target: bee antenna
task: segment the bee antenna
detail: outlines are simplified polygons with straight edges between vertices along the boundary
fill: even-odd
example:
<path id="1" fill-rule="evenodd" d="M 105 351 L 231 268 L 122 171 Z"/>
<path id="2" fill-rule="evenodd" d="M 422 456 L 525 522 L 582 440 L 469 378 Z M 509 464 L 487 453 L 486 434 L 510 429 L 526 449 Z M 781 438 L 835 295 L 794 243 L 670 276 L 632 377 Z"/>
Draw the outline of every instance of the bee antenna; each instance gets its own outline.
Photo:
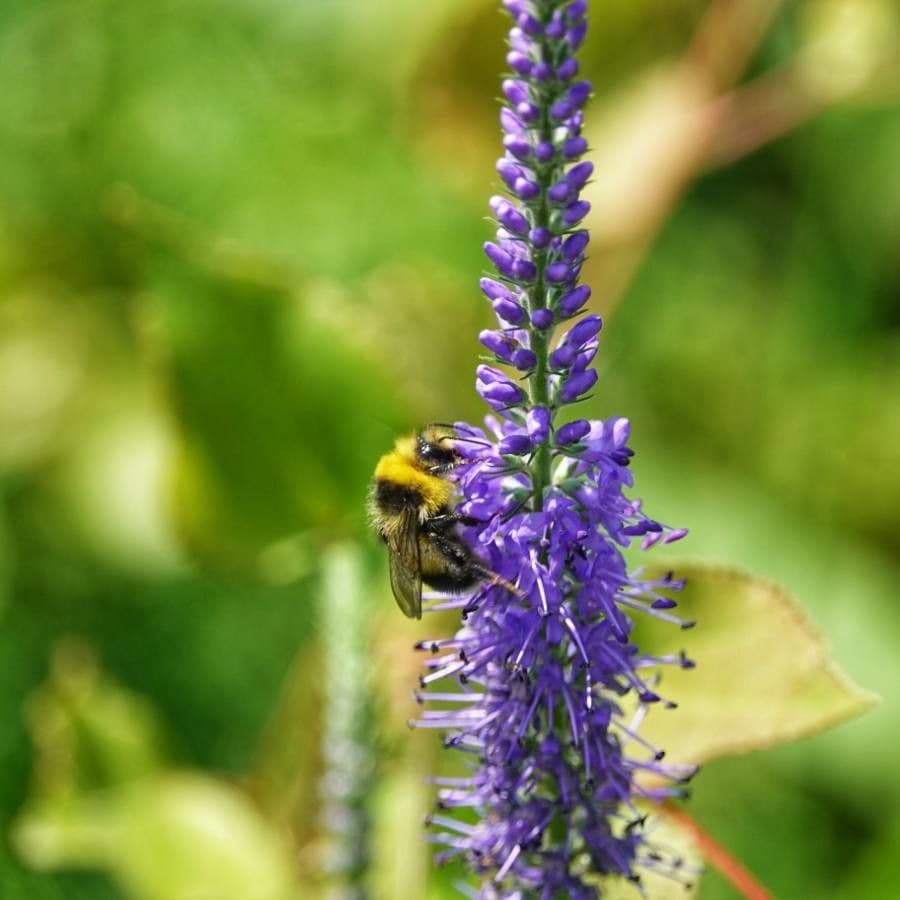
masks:
<path id="1" fill-rule="evenodd" d="M 471 438 L 455 436 L 453 441 L 464 443 L 469 443 L 485 447 L 489 447 L 491 446 L 490 442 L 482 441 Z"/>

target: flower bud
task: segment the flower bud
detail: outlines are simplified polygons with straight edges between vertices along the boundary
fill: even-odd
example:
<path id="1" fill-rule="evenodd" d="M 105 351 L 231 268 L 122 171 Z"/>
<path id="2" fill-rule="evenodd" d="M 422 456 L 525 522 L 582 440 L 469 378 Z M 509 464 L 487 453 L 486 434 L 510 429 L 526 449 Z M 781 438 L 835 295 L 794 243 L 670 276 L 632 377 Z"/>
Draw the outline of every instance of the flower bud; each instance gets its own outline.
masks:
<path id="1" fill-rule="evenodd" d="M 592 388 L 596 383 L 599 378 L 595 369 L 589 369 L 583 372 L 573 373 L 565 382 L 560 391 L 560 400 L 564 403 L 568 403 L 573 402 Z"/>
<path id="2" fill-rule="evenodd" d="M 557 430 L 555 439 L 558 445 L 565 445 L 577 442 L 589 433 L 591 428 L 590 423 L 582 419 L 568 423 Z"/>
<path id="3" fill-rule="evenodd" d="M 550 284 L 557 284 L 562 283 L 569 279 L 572 273 L 568 264 L 564 262 L 558 262 L 548 265 L 545 271 L 545 279 Z"/>
<path id="4" fill-rule="evenodd" d="M 580 349 L 586 342 L 597 335 L 602 327 L 602 318 L 598 315 L 591 315 L 582 319 L 567 332 L 563 338 L 564 343 L 576 349 Z"/>
<path id="5" fill-rule="evenodd" d="M 492 302 L 492 307 L 496 315 L 502 320 L 512 325 L 521 325 L 526 321 L 527 317 L 526 313 L 523 307 L 514 301 L 500 297 Z"/>
<path id="6" fill-rule="evenodd" d="M 515 279 L 514 270 L 514 264 L 516 261 L 508 252 L 492 242 L 485 242 L 484 247 L 485 253 L 500 273 L 504 276 L 511 279 Z"/>
<path id="7" fill-rule="evenodd" d="M 512 434 L 505 437 L 499 441 L 498 449 L 501 454 L 508 455 L 522 456 L 530 453 L 533 448 L 533 444 L 531 440 L 527 435 L 521 434 Z"/>
<path id="8" fill-rule="evenodd" d="M 564 259 L 571 261 L 575 259 L 582 254 L 589 242 L 589 237 L 588 232 L 582 230 L 572 234 L 564 241 L 561 252 Z"/>
<path id="9" fill-rule="evenodd" d="M 517 346 L 516 342 L 500 332 L 489 330 L 484 330 L 479 333 L 479 342 L 487 349 L 506 362 L 511 362 Z"/>
<path id="10" fill-rule="evenodd" d="M 524 348 L 516 349 L 512 355 L 511 362 L 519 371 L 529 371 L 535 368 L 537 361 L 536 355 L 530 349 Z"/>
<path id="11" fill-rule="evenodd" d="M 561 297 L 558 302 L 557 307 L 561 315 L 565 317 L 570 317 L 576 313 L 582 308 L 589 298 L 591 294 L 591 290 L 589 286 L 585 285 L 581 285 L 568 292 Z"/>
<path id="12" fill-rule="evenodd" d="M 551 419 L 549 410 L 545 407 L 541 406 L 535 406 L 526 414 L 526 428 L 534 443 L 539 444 L 545 443 L 549 437 L 550 419 Z"/>

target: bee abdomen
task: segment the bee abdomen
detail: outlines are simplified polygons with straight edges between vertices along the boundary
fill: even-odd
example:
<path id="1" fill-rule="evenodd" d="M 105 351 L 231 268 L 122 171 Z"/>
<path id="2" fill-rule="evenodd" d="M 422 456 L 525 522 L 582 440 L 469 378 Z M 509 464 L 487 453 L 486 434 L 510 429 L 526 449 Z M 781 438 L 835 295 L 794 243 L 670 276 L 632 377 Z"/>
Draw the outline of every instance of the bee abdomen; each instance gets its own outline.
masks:
<path id="1" fill-rule="evenodd" d="M 456 536 L 436 534 L 420 538 L 420 556 L 423 580 L 437 590 L 457 592 L 466 588 L 480 580 L 483 576 L 479 566 L 475 562 L 468 547 Z"/>

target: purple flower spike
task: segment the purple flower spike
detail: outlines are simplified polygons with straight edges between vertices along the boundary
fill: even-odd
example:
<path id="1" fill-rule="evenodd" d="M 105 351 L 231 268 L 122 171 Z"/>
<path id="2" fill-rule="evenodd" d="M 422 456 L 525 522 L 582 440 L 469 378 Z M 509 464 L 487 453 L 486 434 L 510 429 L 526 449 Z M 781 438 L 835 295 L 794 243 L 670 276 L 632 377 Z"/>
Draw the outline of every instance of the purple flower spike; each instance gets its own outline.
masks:
<path id="1" fill-rule="evenodd" d="M 593 900 L 616 890 L 607 877 L 634 878 L 638 861 L 672 876 L 681 862 L 664 858 L 633 801 L 676 797 L 692 770 L 663 763 L 663 753 L 634 732 L 650 706 L 662 710 L 675 704 L 661 695 L 656 670 L 662 665 L 693 666 L 685 653 L 653 657 L 637 647 L 633 620 L 645 614 L 677 628 L 690 626 L 673 612 L 677 578 L 648 579 L 628 570 L 621 548 L 638 544 L 645 548 L 681 539 L 687 532 L 658 524 L 630 494 L 632 478 L 628 419 L 577 420 L 553 427 L 560 407 L 585 398 L 599 380 L 592 363 L 599 347 L 600 316 L 586 315 L 558 337 L 556 325 L 581 313 L 590 298 L 589 286 L 577 284 L 588 243 L 587 229 L 575 230 L 591 209 L 578 195 L 593 173 L 582 132 L 582 108 L 592 95 L 589 81 L 574 82 L 579 67 L 572 54 L 585 38 L 587 0 L 502 0 L 513 18 L 507 60 L 513 74 L 501 86 L 508 105 L 501 113 L 505 154 L 496 168 L 511 196 L 490 199 L 499 230 L 484 250 L 500 275 L 480 282 L 499 320 L 499 329 L 482 331 L 478 339 L 517 379 L 488 364 L 477 367 L 476 390 L 493 411 L 484 429 L 457 422 L 461 462 L 450 475 L 458 490 L 459 532 L 487 574 L 463 594 L 438 595 L 430 610 L 460 609 L 461 623 L 454 636 L 420 642 L 427 655 L 419 699 L 426 705 L 416 726 L 441 730 L 445 746 L 467 754 L 468 768 L 438 780 L 441 813 L 430 818 L 441 860 L 458 859 L 468 874 L 467 895 L 485 900 L 547 900 L 558 897 Z"/>

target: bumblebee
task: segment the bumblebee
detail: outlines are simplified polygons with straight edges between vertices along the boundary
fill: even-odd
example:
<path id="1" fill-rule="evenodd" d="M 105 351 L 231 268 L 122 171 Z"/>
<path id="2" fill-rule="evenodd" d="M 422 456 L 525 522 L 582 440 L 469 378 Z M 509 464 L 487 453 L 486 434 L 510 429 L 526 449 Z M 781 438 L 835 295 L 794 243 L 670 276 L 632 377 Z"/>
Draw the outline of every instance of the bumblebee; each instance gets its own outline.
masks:
<path id="1" fill-rule="evenodd" d="M 374 527 L 388 547 L 391 588 L 398 605 L 407 617 L 422 618 L 422 581 L 439 591 L 458 592 L 484 579 L 503 584 L 510 590 L 517 590 L 479 562 L 456 532 L 457 523 L 464 520 L 453 511 L 453 486 L 446 477 L 461 461 L 453 445 L 454 432 L 451 426 L 433 423 L 416 434 L 397 439 L 393 450 L 382 456 L 376 467 L 370 495 L 370 511 Z"/>

